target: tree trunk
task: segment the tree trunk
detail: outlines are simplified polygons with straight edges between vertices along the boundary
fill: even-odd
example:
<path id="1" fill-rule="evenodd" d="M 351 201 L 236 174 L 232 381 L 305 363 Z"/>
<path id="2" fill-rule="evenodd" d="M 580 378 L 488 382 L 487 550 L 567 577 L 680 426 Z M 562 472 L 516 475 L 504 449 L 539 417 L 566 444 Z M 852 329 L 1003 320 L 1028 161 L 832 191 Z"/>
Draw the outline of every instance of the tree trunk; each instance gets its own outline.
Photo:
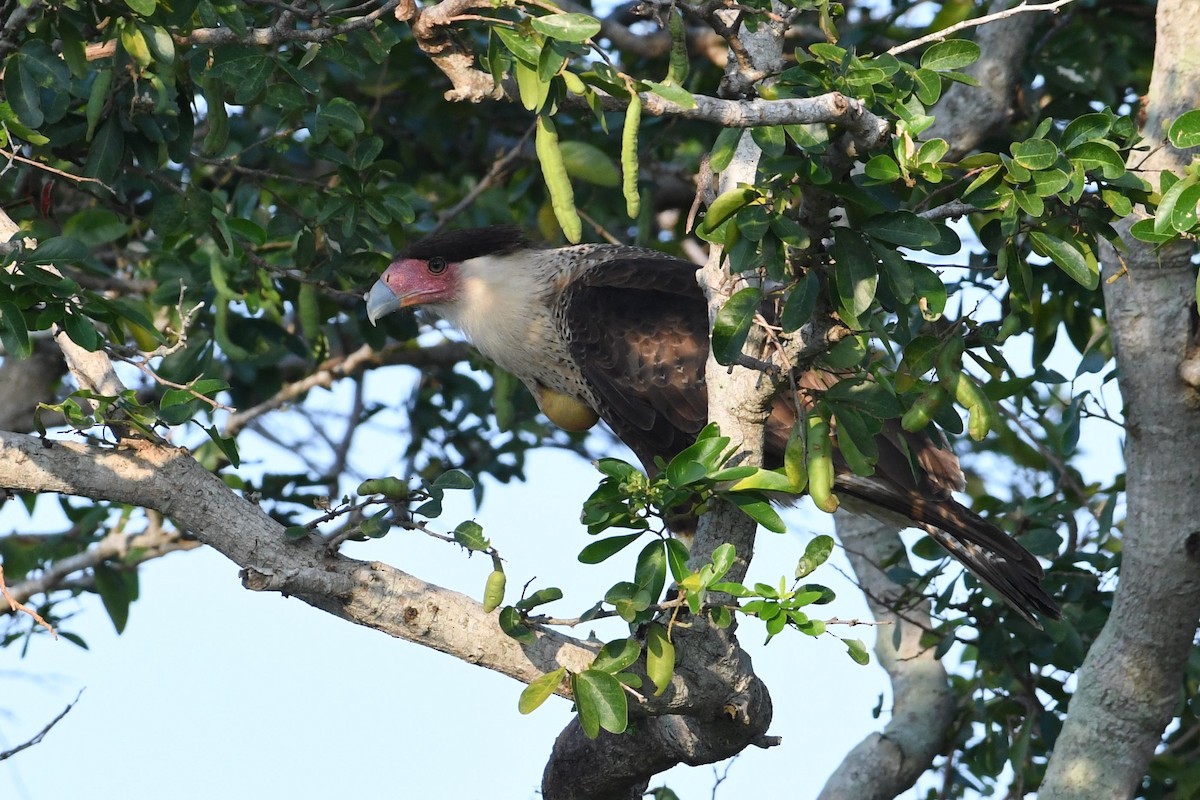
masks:
<path id="1" fill-rule="evenodd" d="M 1126 253 L 1104 248 L 1105 296 L 1125 407 L 1128 511 L 1119 584 L 1111 616 L 1081 668 L 1068 719 L 1060 735 L 1039 795 L 1042 800 L 1124 798 L 1134 796 L 1161 736 L 1181 701 L 1182 675 L 1200 615 L 1200 429 L 1200 396 L 1180 376 L 1196 340 L 1196 270 L 1189 245 L 1157 250 L 1128 236 L 1129 219 L 1121 227 Z M 1144 132 L 1152 147 L 1160 143 L 1170 120 L 1196 105 L 1200 88 L 1200 61 L 1194 43 L 1200 35 L 1200 21 L 1190 0 L 1164 0 L 1158 5 L 1156 54 Z M 1186 167 L 1189 156 L 1164 143 L 1138 166 L 1157 189 L 1159 169 Z"/>

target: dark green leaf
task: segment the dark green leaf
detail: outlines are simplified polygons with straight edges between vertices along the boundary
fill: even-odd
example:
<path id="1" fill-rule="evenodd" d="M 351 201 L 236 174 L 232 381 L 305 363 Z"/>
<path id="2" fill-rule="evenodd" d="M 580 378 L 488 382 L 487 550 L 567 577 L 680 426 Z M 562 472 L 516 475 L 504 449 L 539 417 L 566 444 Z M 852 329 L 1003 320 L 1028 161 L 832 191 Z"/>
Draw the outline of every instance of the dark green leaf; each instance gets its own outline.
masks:
<path id="1" fill-rule="evenodd" d="M 789 292 L 785 301 L 781 317 L 781 324 L 786 332 L 793 332 L 808 322 L 811 317 L 817 301 L 820 290 L 820 283 L 814 271 L 809 270 Z"/>
<path id="2" fill-rule="evenodd" d="M 611 537 L 599 540 L 588 545 L 579 553 L 578 560 L 583 563 L 590 564 L 600 563 L 626 547 L 641 536 L 641 532 Z"/>
<path id="3" fill-rule="evenodd" d="M 746 493 L 741 492 L 727 494 L 728 499 L 735 505 L 758 523 L 772 532 L 781 533 L 786 532 L 786 525 L 767 499 L 761 495 L 754 493 Z"/>
<path id="4" fill-rule="evenodd" d="M 665 541 L 657 540 L 647 545 L 639 554 L 635 568 L 634 582 L 648 592 L 653 602 L 660 598 L 665 584 L 668 568 Z"/>
<path id="5" fill-rule="evenodd" d="M 718 363 L 725 365 L 734 363 L 741 352 L 762 300 L 762 291 L 756 287 L 747 287 L 740 290 L 729 299 L 717 314 L 714 326 L 712 341 L 713 353 Z"/>
<path id="6" fill-rule="evenodd" d="M 835 232 L 834 256 L 836 260 L 835 271 L 839 302 L 855 319 L 870 308 L 874 300 L 878 281 L 878 268 L 873 254 L 859 235 L 844 228 L 838 228 Z"/>
<path id="7" fill-rule="evenodd" d="M 960 39 L 950 39 L 933 45 L 922 55 L 920 67 L 937 72 L 960 69 L 973 63 L 979 58 L 981 51 L 979 46 L 972 41 Z"/>
<path id="8" fill-rule="evenodd" d="M 589 738 L 596 738 L 601 728 L 613 733 L 621 733 L 626 729 L 628 711 L 625 691 L 620 682 L 610 674 L 595 670 L 586 670 L 573 676 L 572 685 L 582 729 Z"/>
<path id="9" fill-rule="evenodd" d="M 860 229 L 869 235 L 899 246 L 917 249 L 936 244 L 940 238 L 938 227 L 933 223 L 907 211 L 885 213 L 872 217 L 864 222 Z"/>
<path id="10" fill-rule="evenodd" d="M 4 344 L 5 356 L 17 359 L 25 359 L 32 353 L 32 347 L 28 334 L 27 324 L 21 311 L 14 303 L 7 301 L 0 301 L 0 343 Z"/>
<path id="11" fill-rule="evenodd" d="M 591 669 L 600 670 L 612 674 L 622 671 L 636 662 L 641 653 L 641 647 L 637 640 L 632 637 L 609 641 L 603 646 L 591 665 Z"/>
<path id="12" fill-rule="evenodd" d="M 1097 288 L 1099 280 L 1098 268 L 1093 269 L 1080 251 L 1070 243 L 1039 231 L 1030 232 L 1030 238 L 1035 248 L 1040 254 L 1048 257 L 1068 275 L 1089 290 Z"/>
<path id="13" fill-rule="evenodd" d="M 503 632 L 511 638 L 523 644 L 532 644 L 536 639 L 536 634 L 524 624 L 521 614 L 513 606 L 507 606 L 500 611 L 498 622 Z"/>
<path id="14" fill-rule="evenodd" d="M 1070 122 L 1064 131 L 1060 140 L 1060 146 L 1064 151 L 1068 151 L 1080 144 L 1102 138 L 1108 134 L 1112 126 L 1110 115 L 1103 113 L 1093 113 L 1083 115 Z"/>

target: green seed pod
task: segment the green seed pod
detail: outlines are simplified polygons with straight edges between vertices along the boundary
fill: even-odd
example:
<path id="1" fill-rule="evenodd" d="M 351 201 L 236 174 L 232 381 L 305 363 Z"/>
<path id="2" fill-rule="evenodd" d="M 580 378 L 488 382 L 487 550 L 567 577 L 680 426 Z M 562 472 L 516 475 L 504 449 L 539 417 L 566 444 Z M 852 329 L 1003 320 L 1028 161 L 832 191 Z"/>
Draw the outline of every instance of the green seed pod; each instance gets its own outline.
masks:
<path id="1" fill-rule="evenodd" d="M 566 238 L 573 243 L 579 242 L 582 234 L 582 224 L 575 207 L 573 192 L 558 143 L 557 133 L 553 122 L 546 116 L 538 115 L 535 139 L 535 149 L 541 164 L 543 175 L 550 197 L 555 216 Z"/>
<path id="2" fill-rule="evenodd" d="M 948 394 L 946 388 L 939 384 L 933 384 L 925 390 L 903 416 L 901 420 L 901 425 L 904 430 L 915 433 L 925 428 L 929 423 L 936 412 L 945 401 Z"/>
<path id="3" fill-rule="evenodd" d="M 640 98 L 636 92 L 631 91 L 623 129 L 621 160 L 623 175 L 623 192 L 627 205 L 628 216 L 632 219 L 636 219 L 640 210 L 640 196 L 637 185 L 638 175 L 638 137 L 642 105 Z"/>
<path id="4" fill-rule="evenodd" d="M 828 513 L 833 513 L 839 506 L 838 498 L 833 493 L 835 475 L 832 457 L 832 434 L 830 425 L 823 417 L 814 413 L 807 418 L 807 455 L 808 487 L 809 493 L 817 507 Z"/>
<path id="5" fill-rule="evenodd" d="M 487 578 L 483 599 L 483 611 L 488 614 L 499 607 L 503 601 L 506 584 L 506 574 L 501 570 L 494 570 Z"/>

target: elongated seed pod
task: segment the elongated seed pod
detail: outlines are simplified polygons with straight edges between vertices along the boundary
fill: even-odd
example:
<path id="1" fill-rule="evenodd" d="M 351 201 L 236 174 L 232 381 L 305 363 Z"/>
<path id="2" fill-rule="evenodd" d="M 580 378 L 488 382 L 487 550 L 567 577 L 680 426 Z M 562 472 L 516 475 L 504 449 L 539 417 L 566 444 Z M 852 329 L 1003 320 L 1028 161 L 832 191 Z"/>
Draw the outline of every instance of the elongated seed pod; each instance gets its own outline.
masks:
<path id="1" fill-rule="evenodd" d="M 557 133 L 553 123 L 547 116 L 539 115 L 536 122 L 535 147 L 556 218 L 567 239 L 573 243 L 579 243 L 582 233 L 582 224 L 575 207 L 573 192 L 558 143 Z"/>

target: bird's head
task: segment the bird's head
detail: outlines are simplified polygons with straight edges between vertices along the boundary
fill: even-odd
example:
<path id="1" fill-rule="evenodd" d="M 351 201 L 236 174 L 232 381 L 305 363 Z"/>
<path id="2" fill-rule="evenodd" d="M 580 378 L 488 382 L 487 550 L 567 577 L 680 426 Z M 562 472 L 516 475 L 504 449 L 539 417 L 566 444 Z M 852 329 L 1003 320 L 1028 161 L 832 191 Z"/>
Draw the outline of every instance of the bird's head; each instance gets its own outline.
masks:
<path id="1" fill-rule="evenodd" d="M 366 295 L 367 313 L 372 324 L 385 315 L 405 307 L 423 305 L 452 305 L 458 299 L 464 272 L 463 263 L 483 257 L 506 254 L 529 246 L 528 241 L 519 228 L 508 226 L 497 226 L 483 229 L 450 231 L 427 238 L 413 245 L 392 263 Z"/>

